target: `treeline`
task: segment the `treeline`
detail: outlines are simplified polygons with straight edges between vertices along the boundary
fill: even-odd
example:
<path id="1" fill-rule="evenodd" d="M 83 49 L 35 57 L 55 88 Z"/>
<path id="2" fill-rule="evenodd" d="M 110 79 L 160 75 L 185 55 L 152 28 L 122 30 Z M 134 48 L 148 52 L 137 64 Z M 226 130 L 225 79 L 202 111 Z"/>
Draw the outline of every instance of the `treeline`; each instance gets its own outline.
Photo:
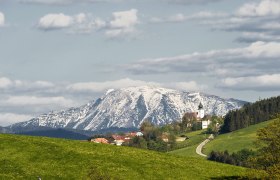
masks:
<path id="1" fill-rule="evenodd" d="M 243 106 L 241 109 L 228 112 L 224 118 L 224 123 L 222 127 L 221 128 L 221 133 L 225 133 L 230 132 L 247 127 L 251 125 L 266 121 L 279 116 L 280 112 L 280 96 L 276 97 L 275 97 L 258 101 L 254 103 L 250 104 L 249 103 Z"/>

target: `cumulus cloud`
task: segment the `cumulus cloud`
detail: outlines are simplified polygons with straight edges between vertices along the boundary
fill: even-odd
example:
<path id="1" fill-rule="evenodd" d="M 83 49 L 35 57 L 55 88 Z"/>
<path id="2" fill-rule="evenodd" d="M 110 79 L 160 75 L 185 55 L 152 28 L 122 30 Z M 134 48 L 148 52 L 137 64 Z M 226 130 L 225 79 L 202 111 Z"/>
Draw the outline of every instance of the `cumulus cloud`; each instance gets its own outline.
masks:
<path id="1" fill-rule="evenodd" d="M 5 17 L 3 13 L 1 11 L 0 13 L 0 27 L 5 25 Z"/>
<path id="2" fill-rule="evenodd" d="M 259 3 L 257 3 L 253 2 L 244 4 L 244 5 L 237 10 L 237 15 L 240 16 L 247 16 L 251 17 L 258 16 L 267 16 L 276 15 L 276 16 L 280 15 L 280 1 L 278 0 L 263 0 Z"/>
<path id="3" fill-rule="evenodd" d="M 280 43 L 274 42 L 257 42 L 243 48 L 228 49 L 220 50 L 214 50 L 200 53 L 196 52 L 191 54 L 182 55 L 173 57 L 165 57 L 153 59 L 147 59 L 141 60 L 136 63 L 126 65 L 125 68 L 129 71 L 135 74 L 151 74 L 177 72 L 183 72 L 187 74 L 191 74 L 198 73 L 203 74 L 207 76 L 211 75 L 214 76 L 231 76 L 254 75 L 261 74 L 268 71 L 272 73 L 275 72 L 279 72 L 278 67 L 280 67 Z"/>
<path id="4" fill-rule="evenodd" d="M 280 1 L 276 0 L 262 0 L 257 2 L 246 3 L 243 5 L 235 12 L 230 15 L 226 16 L 222 16 L 217 19 L 201 19 L 198 23 L 211 27 L 211 29 L 231 32 L 232 31 L 241 32 L 241 36 L 236 40 L 240 42 L 271 41 L 279 41 L 280 37 L 279 29 L 280 7 Z"/>
<path id="5" fill-rule="evenodd" d="M 109 27 L 106 31 L 105 33 L 107 37 L 111 38 L 115 38 L 124 37 L 130 35 L 134 35 L 138 32 L 136 28 L 136 25 L 139 24 L 139 20 L 137 15 L 138 11 L 139 10 L 134 9 L 130 9 L 132 10 L 115 12 L 114 11 L 112 20 L 109 23 Z"/>
<path id="6" fill-rule="evenodd" d="M 81 13 L 76 15 L 71 16 L 63 14 L 64 13 L 60 13 L 56 14 L 48 14 L 40 18 L 40 19 L 38 23 L 38 28 L 44 30 L 51 30 L 64 29 L 68 29 L 69 31 L 67 32 L 78 33 L 89 33 L 93 31 L 98 30 L 106 26 L 106 25 L 105 21 L 104 21 L 99 18 L 95 18 L 90 14 Z"/>
<path id="7" fill-rule="evenodd" d="M 243 77 L 231 78 L 226 78 L 222 80 L 221 84 L 217 85 L 222 88 L 226 88 L 234 90 L 245 90 L 264 91 L 279 91 L 280 87 L 280 74 L 264 74 L 266 75 L 256 76 Z"/>
<path id="8" fill-rule="evenodd" d="M 77 34 L 75 33 L 89 34 L 103 29 L 104 33 L 105 33 L 106 37 L 114 39 L 115 38 L 125 38 L 132 37 L 137 34 L 138 34 L 138 30 L 136 29 L 136 25 L 140 23 L 137 15 L 138 11 L 135 9 L 130 9 L 132 10 L 115 12 L 112 15 L 112 19 L 108 21 L 105 21 L 98 17 L 94 17 L 90 14 L 81 13 L 76 15 L 66 15 L 62 13 L 54 14 L 48 14 L 40 18 L 38 22 L 38 28 L 45 31 L 52 30 L 56 30 L 65 29 L 69 33 Z"/>
<path id="9" fill-rule="evenodd" d="M 29 120 L 33 117 L 32 116 L 23 114 L 6 113 L 0 113 L 0 125 L 2 126 L 6 126 L 16 123 Z"/>
<path id="10" fill-rule="evenodd" d="M 73 18 L 70 16 L 65 15 L 62 13 L 58 13 L 60 14 L 48 14 L 40 18 L 38 25 L 39 28 L 44 30 L 59 29 L 69 27 L 71 26 L 73 22 Z"/>

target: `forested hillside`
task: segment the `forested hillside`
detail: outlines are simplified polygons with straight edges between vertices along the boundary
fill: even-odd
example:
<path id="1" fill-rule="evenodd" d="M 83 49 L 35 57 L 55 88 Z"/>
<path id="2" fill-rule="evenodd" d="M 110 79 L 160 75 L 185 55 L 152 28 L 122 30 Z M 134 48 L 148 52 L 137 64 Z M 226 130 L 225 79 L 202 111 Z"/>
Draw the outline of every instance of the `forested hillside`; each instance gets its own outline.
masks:
<path id="1" fill-rule="evenodd" d="M 226 115 L 224 119 L 224 124 L 221 129 L 221 132 L 224 133 L 230 132 L 247 127 L 251 125 L 266 121 L 270 119 L 272 119 L 278 117 L 280 113 L 280 96 L 276 97 L 274 97 L 267 99 L 261 100 L 251 104 L 247 104 L 242 108 L 238 110 L 229 111 Z"/>

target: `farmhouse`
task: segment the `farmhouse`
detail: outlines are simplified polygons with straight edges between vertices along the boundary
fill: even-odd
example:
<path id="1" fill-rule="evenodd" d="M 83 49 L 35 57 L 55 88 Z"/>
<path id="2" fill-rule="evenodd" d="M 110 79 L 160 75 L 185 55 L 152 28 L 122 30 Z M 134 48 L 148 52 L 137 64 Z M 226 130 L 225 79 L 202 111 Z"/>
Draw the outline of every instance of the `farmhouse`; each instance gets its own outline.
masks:
<path id="1" fill-rule="evenodd" d="M 104 144 L 109 144 L 108 140 L 104 138 L 94 138 L 96 139 L 91 139 L 91 142 L 99 143 Z"/>

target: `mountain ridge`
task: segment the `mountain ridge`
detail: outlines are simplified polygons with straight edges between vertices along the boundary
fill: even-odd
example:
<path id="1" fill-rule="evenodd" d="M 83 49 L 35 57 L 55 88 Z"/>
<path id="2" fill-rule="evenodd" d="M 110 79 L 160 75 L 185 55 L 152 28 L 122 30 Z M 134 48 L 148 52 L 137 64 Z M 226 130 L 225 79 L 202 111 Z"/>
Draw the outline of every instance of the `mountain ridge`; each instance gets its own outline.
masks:
<path id="1" fill-rule="evenodd" d="M 113 89 L 108 90 L 103 96 L 82 106 L 75 108 L 70 108 L 66 110 L 58 111 L 52 111 L 46 114 L 43 114 L 28 121 L 14 124 L 8 127 L 12 129 L 20 127 L 40 127 L 65 128 L 96 131 L 114 127 L 119 128 L 138 128 L 145 119 L 149 119 L 153 123 L 157 125 L 163 125 L 180 119 L 185 112 L 195 112 L 200 102 L 204 105 L 206 115 L 207 114 L 224 115 L 230 110 L 237 109 L 243 106 L 247 102 L 230 98 L 231 99 L 225 99 L 214 95 L 210 95 L 199 92 L 188 92 L 158 87 L 144 86 L 139 87 L 132 87 L 113 90 Z"/>

